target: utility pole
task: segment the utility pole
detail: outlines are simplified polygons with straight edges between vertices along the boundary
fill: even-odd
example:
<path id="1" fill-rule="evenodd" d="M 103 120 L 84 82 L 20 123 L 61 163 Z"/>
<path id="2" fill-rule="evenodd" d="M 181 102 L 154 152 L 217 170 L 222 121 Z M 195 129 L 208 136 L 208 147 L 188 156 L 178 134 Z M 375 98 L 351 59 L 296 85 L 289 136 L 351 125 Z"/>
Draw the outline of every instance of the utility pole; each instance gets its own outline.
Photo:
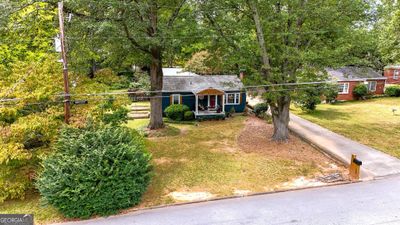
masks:
<path id="1" fill-rule="evenodd" d="M 64 90 L 64 122 L 69 125 L 70 113 L 70 102 L 68 72 L 67 61 L 65 44 L 64 25 L 64 24 L 63 1 L 62 1 L 58 3 L 59 19 L 60 34 L 61 48 L 61 52 L 63 67 Z"/>

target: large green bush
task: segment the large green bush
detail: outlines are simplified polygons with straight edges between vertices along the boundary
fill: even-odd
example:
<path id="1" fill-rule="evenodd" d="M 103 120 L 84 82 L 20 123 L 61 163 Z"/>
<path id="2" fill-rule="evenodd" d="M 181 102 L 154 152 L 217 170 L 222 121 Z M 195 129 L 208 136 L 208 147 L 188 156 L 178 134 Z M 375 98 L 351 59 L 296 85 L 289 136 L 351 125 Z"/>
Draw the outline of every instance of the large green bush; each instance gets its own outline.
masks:
<path id="1" fill-rule="evenodd" d="M 368 89 L 366 85 L 364 84 L 358 84 L 358 86 L 357 84 L 353 90 L 353 95 L 358 99 L 365 99 L 368 95 Z"/>
<path id="2" fill-rule="evenodd" d="M 180 104 L 174 104 L 169 106 L 165 109 L 165 113 L 168 118 L 173 120 L 180 121 L 184 120 L 184 116 L 185 112 L 190 111 L 190 109 L 188 106 Z"/>
<path id="3" fill-rule="evenodd" d="M 56 153 L 45 160 L 43 164 L 44 168 L 38 179 L 36 184 L 43 198 L 67 217 L 87 218 L 93 215 L 109 215 L 114 213 L 118 210 L 138 204 L 149 183 L 151 169 L 150 162 L 150 155 L 146 153 L 143 139 L 137 132 L 125 127 L 105 126 L 98 126 L 90 125 L 83 129 L 68 128 L 63 129 L 56 144 Z"/>
<path id="4" fill-rule="evenodd" d="M 264 113 L 268 111 L 268 104 L 266 103 L 259 103 L 255 105 L 254 108 L 254 113 L 257 114 L 255 115 L 259 117 Z"/>
<path id="5" fill-rule="evenodd" d="M 391 87 L 387 87 L 385 91 L 385 93 L 387 96 L 394 97 L 400 97 L 400 86 L 389 86 Z"/>

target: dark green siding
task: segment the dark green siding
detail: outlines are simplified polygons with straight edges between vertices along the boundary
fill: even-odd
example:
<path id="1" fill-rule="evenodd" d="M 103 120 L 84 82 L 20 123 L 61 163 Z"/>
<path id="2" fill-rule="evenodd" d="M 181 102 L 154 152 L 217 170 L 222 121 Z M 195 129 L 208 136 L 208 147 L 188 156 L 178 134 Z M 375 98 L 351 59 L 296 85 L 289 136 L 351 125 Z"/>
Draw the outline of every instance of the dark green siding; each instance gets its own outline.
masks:
<path id="1" fill-rule="evenodd" d="M 162 105 L 163 113 L 170 104 L 170 98 L 172 94 L 180 94 L 182 97 L 182 104 L 189 106 L 189 108 L 193 111 L 195 111 L 195 97 L 193 93 L 185 92 L 179 92 L 175 93 L 163 93 Z M 241 103 L 237 105 L 225 105 L 225 111 L 228 112 L 230 111 L 233 106 L 236 112 L 244 112 L 244 111 L 246 104 L 246 93 L 242 93 L 241 96 Z M 240 92 L 238 91 L 236 92 L 226 92 L 229 93 L 235 93 Z"/>

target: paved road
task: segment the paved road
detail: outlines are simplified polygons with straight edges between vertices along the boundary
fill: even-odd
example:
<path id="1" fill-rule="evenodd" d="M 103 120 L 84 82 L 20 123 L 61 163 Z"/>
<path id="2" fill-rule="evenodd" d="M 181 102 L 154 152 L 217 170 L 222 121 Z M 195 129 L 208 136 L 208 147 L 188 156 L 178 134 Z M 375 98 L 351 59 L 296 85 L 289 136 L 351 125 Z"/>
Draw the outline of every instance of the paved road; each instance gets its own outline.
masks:
<path id="1" fill-rule="evenodd" d="M 325 152 L 346 164 L 349 164 L 352 154 L 356 154 L 359 159 L 363 162 L 361 169 L 361 175 L 362 179 L 368 179 L 390 175 L 400 174 L 400 160 L 375 149 L 351 140 L 343 136 L 330 131 L 318 125 L 303 119 L 295 115 L 291 114 L 291 120 L 289 126 L 291 130 L 303 138 L 317 146 Z"/>
<path id="2" fill-rule="evenodd" d="M 125 215 L 73 223 L 70 225 L 200 225 L 216 224 L 221 225 L 242 225 L 246 224 L 275 225 L 279 224 L 300 225 L 355 225 L 400 224 L 400 176 L 353 184 L 295 191 L 225 200 L 147 210 L 140 211 Z"/>

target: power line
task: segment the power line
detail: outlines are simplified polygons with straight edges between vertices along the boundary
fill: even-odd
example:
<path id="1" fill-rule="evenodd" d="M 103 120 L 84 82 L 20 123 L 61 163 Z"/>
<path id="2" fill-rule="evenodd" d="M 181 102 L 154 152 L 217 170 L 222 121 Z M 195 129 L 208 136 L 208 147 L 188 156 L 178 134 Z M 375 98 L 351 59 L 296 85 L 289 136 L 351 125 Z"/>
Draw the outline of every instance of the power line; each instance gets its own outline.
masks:
<path id="1" fill-rule="evenodd" d="M 101 96 L 109 96 L 126 95 L 141 94 L 139 95 L 148 94 L 157 94 L 166 93 L 166 91 L 160 90 L 149 91 L 147 90 L 141 90 L 137 91 L 114 92 L 87 93 L 69 94 L 63 94 L 51 95 L 54 97 L 76 97 L 81 96 L 79 97 Z M 287 83 L 268 84 L 262 85 L 255 85 L 243 86 L 243 89 L 247 90 L 252 89 L 260 88 L 277 87 L 292 86 L 313 85 L 326 84 L 341 85 L 336 81 L 316 81 L 314 82 L 309 82 Z M 2 98 L 4 99 L 0 99 L 0 103 L 3 102 L 15 102 L 25 100 L 29 98 L 16 98 L 6 99 Z M 298 88 L 289 89 L 269 90 L 272 91 L 280 91 L 297 90 L 301 90 Z M 184 93 L 187 92 L 193 92 L 193 90 L 186 90 L 180 89 L 182 90 L 176 90 L 174 91 Z M 159 96 L 150 96 L 147 98 L 154 97 L 161 97 Z M 389 76 L 388 79 L 395 76 Z M 342 83 L 347 81 L 339 81 Z M 384 78 L 386 77 L 381 77 Z"/>
<path id="2" fill-rule="evenodd" d="M 329 88 L 323 86 L 321 87 L 316 87 L 296 88 L 286 89 L 272 90 L 268 90 L 262 91 L 265 93 L 285 92 L 292 91 L 317 89 L 324 90 L 322 89 L 327 89 Z M 65 103 L 65 101 L 46 101 L 44 102 L 26 103 L 22 105 L 24 106 L 35 105 L 44 105 L 60 103 Z M 170 98 L 170 96 L 164 96 L 160 95 L 162 96 L 134 96 L 136 97 L 146 99 L 146 100 L 160 98 Z M 101 100 L 97 99 L 97 101 L 103 101 L 109 99 L 104 97 L 106 95 L 91 95 L 87 97 L 94 97 L 99 98 L 100 96 Z M 14 102 L 13 104 L 5 103 L 7 104 L 1 104 L 1 100 L 0 102 L 0 106 L 2 107 L 7 106 L 16 106 L 19 104 Z M 183 97 L 192 97 L 196 95 L 194 94 L 184 94 L 179 96 Z M 249 90 L 247 88 L 246 91 L 242 91 L 236 92 L 234 93 L 238 93 L 242 94 Z M 88 100 L 88 102 L 92 101 L 96 101 L 96 99 L 94 100 Z M 118 97 L 118 93 L 109 93 L 112 94 L 117 94 Z M 74 99 L 70 101 L 74 102 Z"/>

